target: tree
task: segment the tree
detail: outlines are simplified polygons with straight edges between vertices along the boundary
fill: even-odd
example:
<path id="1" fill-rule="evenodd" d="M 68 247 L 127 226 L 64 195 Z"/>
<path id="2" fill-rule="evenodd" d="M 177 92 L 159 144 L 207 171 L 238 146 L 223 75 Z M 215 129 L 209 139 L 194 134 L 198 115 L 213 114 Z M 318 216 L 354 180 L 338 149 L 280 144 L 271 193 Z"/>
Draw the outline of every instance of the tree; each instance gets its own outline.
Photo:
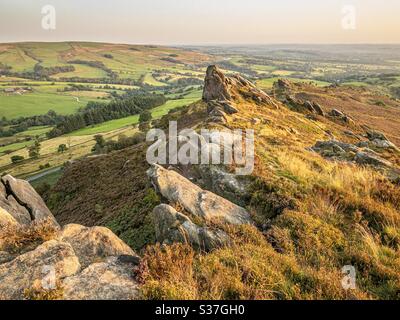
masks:
<path id="1" fill-rule="evenodd" d="M 103 136 L 99 134 L 100 135 L 95 135 L 94 138 L 96 142 L 97 145 L 99 145 L 99 147 L 103 148 L 105 145 L 105 140 Z"/>
<path id="2" fill-rule="evenodd" d="M 144 110 L 144 111 L 140 113 L 139 119 L 139 123 L 148 122 L 152 120 L 152 116 L 150 111 L 146 110 Z"/>
<path id="3" fill-rule="evenodd" d="M 24 157 L 23 156 L 15 155 L 11 157 L 12 164 L 13 162 L 14 164 L 22 161 L 23 159 L 24 161 Z"/>
<path id="4" fill-rule="evenodd" d="M 106 144 L 106 142 L 103 136 L 101 135 L 95 135 L 94 138 L 96 142 L 96 143 L 92 149 L 93 152 L 97 153 L 101 153 L 103 150 Z"/>
<path id="5" fill-rule="evenodd" d="M 58 153 L 63 153 L 68 150 L 67 145 L 65 144 L 60 144 L 58 147 Z"/>
<path id="6" fill-rule="evenodd" d="M 143 132 L 144 132 L 150 129 L 150 122 L 152 118 L 151 112 L 147 110 L 144 110 L 144 111 L 140 113 L 139 120 L 139 130 Z"/>
<path id="7" fill-rule="evenodd" d="M 38 140 L 35 140 L 34 144 L 28 148 L 29 157 L 34 159 L 39 157 L 40 153 L 40 150 L 41 146 Z"/>

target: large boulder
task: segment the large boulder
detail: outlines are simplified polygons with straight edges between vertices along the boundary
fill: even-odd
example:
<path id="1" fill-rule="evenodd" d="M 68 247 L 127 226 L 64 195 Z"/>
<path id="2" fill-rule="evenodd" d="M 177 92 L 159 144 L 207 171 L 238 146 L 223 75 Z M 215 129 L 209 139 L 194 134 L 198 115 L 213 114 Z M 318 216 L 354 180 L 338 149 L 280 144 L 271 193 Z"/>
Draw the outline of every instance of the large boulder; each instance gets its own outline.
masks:
<path id="1" fill-rule="evenodd" d="M 123 255 L 136 256 L 133 250 L 120 239 L 109 229 L 102 227 L 86 227 L 74 224 L 71 224 L 64 227 L 60 233 L 59 238 L 62 241 L 69 243 L 73 248 L 83 268 L 84 268 L 95 262 L 99 262 L 110 256 L 118 256 Z"/>
<path id="2" fill-rule="evenodd" d="M 52 221 L 54 225 L 58 225 L 54 217 L 42 199 L 27 181 L 23 180 L 17 179 L 9 175 L 7 175 L 1 178 L 0 201 L 0 206 L 7 211 L 20 223 L 28 224 L 32 221 L 41 221 L 43 220 Z"/>
<path id="3" fill-rule="evenodd" d="M 24 224 L 28 224 L 31 222 L 31 218 L 29 212 L 25 207 L 20 205 L 14 197 L 13 195 L 8 193 L 5 185 L 0 178 L 0 207 L 15 219 L 19 223 Z"/>
<path id="4" fill-rule="evenodd" d="M 170 206 L 165 204 L 162 204 L 154 208 L 153 213 L 155 225 L 156 236 L 157 242 L 168 244 L 176 242 L 187 243 L 196 249 L 208 251 L 223 246 L 228 245 L 230 241 L 229 236 L 221 230 L 217 229 L 213 229 L 206 227 L 201 227 L 192 222 L 186 215 L 178 212 Z"/>
<path id="5" fill-rule="evenodd" d="M 55 240 L 51 240 L 39 246 L 34 250 L 21 255 L 9 262 L 0 265 L 0 297 L 8 299 L 24 299 L 25 290 L 29 290 L 35 285 L 37 281 L 41 281 L 46 275 L 50 267 L 55 271 L 56 278 L 61 279 L 73 275 L 79 271 L 81 266 L 71 245 L 67 243 Z"/>
<path id="6" fill-rule="evenodd" d="M 139 285 L 134 279 L 134 269 L 136 264 L 129 261 L 125 261 L 117 257 L 109 257 L 106 261 L 92 264 L 77 275 L 66 278 L 62 283 L 63 295 L 63 299 L 68 300 L 132 300 L 139 298 Z"/>
<path id="7" fill-rule="evenodd" d="M 249 213 L 243 208 L 211 192 L 202 189 L 185 178 L 173 170 L 168 170 L 154 163 L 147 173 L 157 191 L 171 203 L 180 204 L 185 210 L 194 215 L 205 219 L 209 221 L 214 219 L 218 219 L 230 224 L 240 224 L 251 223 L 251 219 Z"/>

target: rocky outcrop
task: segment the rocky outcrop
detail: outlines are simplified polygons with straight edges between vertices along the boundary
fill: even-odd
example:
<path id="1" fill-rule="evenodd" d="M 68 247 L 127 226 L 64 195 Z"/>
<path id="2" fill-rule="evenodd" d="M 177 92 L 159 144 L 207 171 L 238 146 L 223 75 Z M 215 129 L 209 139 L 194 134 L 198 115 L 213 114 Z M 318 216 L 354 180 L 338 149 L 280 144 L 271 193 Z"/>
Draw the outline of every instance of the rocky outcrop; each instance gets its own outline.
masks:
<path id="1" fill-rule="evenodd" d="M 291 95 L 285 95 L 287 96 L 283 99 L 283 102 L 287 104 L 294 111 L 308 114 L 312 114 L 321 116 L 325 116 L 325 113 L 322 108 L 318 103 L 314 102 L 307 101 L 303 101 Z"/>
<path id="2" fill-rule="evenodd" d="M 189 217 L 177 211 L 169 205 L 163 204 L 154 208 L 153 213 L 155 225 L 156 238 L 159 243 L 170 244 L 175 242 L 188 243 L 195 249 L 208 251 L 220 247 L 224 246 L 229 244 L 230 240 L 227 234 L 221 230 L 217 229 L 213 229 L 206 227 L 201 227 L 192 222 Z"/>
<path id="3" fill-rule="evenodd" d="M 53 221 L 54 225 L 58 225 L 53 216 L 42 199 L 27 181 L 16 179 L 9 175 L 7 175 L 1 178 L 0 189 L 0 206 L 5 210 L 18 222 L 22 224 L 28 224 L 33 221 L 40 221 L 49 220 Z"/>
<path id="4" fill-rule="evenodd" d="M 266 93 L 259 89 L 251 82 L 238 75 L 230 76 L 226 76 L 217 66 L 213 65 L 208 67 L 206 74 L 203 95 L 203 99 L 208 105 L 207 109 L 210 122 L 225 123 L 227 122 L 227 116 L 239 112 L 234 101 L 240 97 L 247 100 L 250 100 L 258 104 L 267 104 L 277 109 L 276 103 Z"/>
<path id="5" fill-rule="evenodd" d="M 356 124 L 354 120 L 348 115 L 336 109 L 332 109 L 328 114 L 332 119 L 340 121 L 350 125 L 354 125 Z"/>
<path id="6" fill-rule="evenodd" d="M 48 292 L 57 292 L 53 299 L 134 299 L 139 297 L 138 284 L 133 275 L 133 269 L 140 263 L 140 258 L 121 240 L 108 229 L 101 227 L 88 228 L 80 225 L 68 225 L 60 229 L 53 216 L 40 197 L 27 182 L 7 176 L 2 178 L 0 185 L 0 299 L 31 299 L 33 291 L 35 297 L 49 297 Z M 8 234 L 17 240 L 19 246 L 3 245 L 3 241 Z M 42 223 L 44 227 L 45 237 L 33 232 L 41 232 L 39 227 Z M 47 228 L 52 228 L 53 232 L 47 232 Z"/>
<path id="7" fill-rule="evenodd" d="M 374 148 L 374 147 L 380 149 L 387 149 L 398 150 L 397 146 L 390 141 L 386 136 L 386 135 L 381 132 L 372 130 L 368 130 L 366 134 L 369 141 L 368 146 Z"/>
<path id="8" fill-rule="evenodd" d="M 357 164 L 370 166 L 382 171 L 392 180 L 397 180 L 400 176 L 400 171 L 389 161 L 380 156 L 378 153 L 366 147 L 360 147 L 360 144 L 356 145 L 345 143 L 335 140 L 331 140 L 329 141 L 318 141 L 311 149 L 326 158 L 341 161 L 346 161 L 353 162 Z"/>
<path id="9" fill-rule="evenodd" d="M 173 170 L 168 170 L 158 165 L 152 165 L 147 173 L 157 191 L 171 203 L 181 205 L 186 211 L 195 216 L 203 218 L 209 221 L 216 219 L 232 224 L 242 224 L 251 223 L 250 215 L 245 209 L 211 192 L 202 189 L 185 178 Z"/>

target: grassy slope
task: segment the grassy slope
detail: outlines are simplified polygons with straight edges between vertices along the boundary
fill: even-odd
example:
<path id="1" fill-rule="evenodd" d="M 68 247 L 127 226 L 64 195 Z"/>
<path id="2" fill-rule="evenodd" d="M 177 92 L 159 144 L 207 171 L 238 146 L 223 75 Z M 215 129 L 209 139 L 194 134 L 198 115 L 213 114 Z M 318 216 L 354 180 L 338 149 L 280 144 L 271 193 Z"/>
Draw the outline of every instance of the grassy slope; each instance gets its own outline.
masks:
<path id="1" fill-rule="evenodd" d="M 260 106 L 242 99 L 238 106 L 241 111 L 228 122 L 231 128 L 253 128 L 256 135 L 256 167 L 253 175 L 254 183 L 246 206 L 260 229 L 253 227 L 224 228 L 232 237 L 234 246 L 216 250 L 208 254 L 197 254 L 186 246 L 148 247 L 145 253 L 142 292 L 146 298 L 157 299 L 338 299 L 396 298 L 400 289 L 400 260 L 399 250 L 400 214 L 399 190 L 376 171 L 343 163 L 333 163 L 305 149 L 319 140 L 327 140 L 326 129 L 340 140 L 355 143 L 354 139 L 344 133 L 349 127 L 321 118 L 313 121 L 284 107 L 279 110 L 264 105 Z M 49 202 L 57 216 L 64 224 L 76 220 L 90 225 L 99 223 L 108 225 L 136 250 L 154 241 L 154 229 L 151 218 L 152 208 L 160 201 L 151 192 L 151 187 L 144 173 L 148 165 L 144 159 L 145 144 L 99 158 L 87 160 L 70 167 L 56 186 Z M 180 119 L 187 126 L 203 125 L 205 105 L 198 103 L 186 109 L 167 116 Z M 343 265 L 353 265 L 357 271 L 357 290 L 345 291 L 341 285 Z M 251 118 L 265 119 L 265 123 L 251 126 Z M 325 95 L 335 99 L 335 92 L 329 92 Z M 358 133 L 362 133 L 362 128 L 350 128 Z M 301 90 L 314 90 L 311 86 Z"/>

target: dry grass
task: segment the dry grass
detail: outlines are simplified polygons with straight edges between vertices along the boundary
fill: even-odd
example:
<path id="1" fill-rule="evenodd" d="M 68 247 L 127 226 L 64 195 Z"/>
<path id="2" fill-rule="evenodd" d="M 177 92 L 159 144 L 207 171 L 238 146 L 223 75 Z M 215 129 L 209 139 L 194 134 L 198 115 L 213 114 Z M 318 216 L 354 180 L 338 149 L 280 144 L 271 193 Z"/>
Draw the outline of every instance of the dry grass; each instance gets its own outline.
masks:
<path id="1" fill-rule="evenodd" d="M 18 253 L 27 249 L 27 248 L 31 248 L 36 247 L 46 241 L 53 239 L 58 231 L 58 230 L 50 220 L 46 220 L 38 222 L 33 222 L 29 225 L 17 225 L 5 226 L 2 230 L 0 237 L 0 251 L 4 251 L 12 253 Z"/>

